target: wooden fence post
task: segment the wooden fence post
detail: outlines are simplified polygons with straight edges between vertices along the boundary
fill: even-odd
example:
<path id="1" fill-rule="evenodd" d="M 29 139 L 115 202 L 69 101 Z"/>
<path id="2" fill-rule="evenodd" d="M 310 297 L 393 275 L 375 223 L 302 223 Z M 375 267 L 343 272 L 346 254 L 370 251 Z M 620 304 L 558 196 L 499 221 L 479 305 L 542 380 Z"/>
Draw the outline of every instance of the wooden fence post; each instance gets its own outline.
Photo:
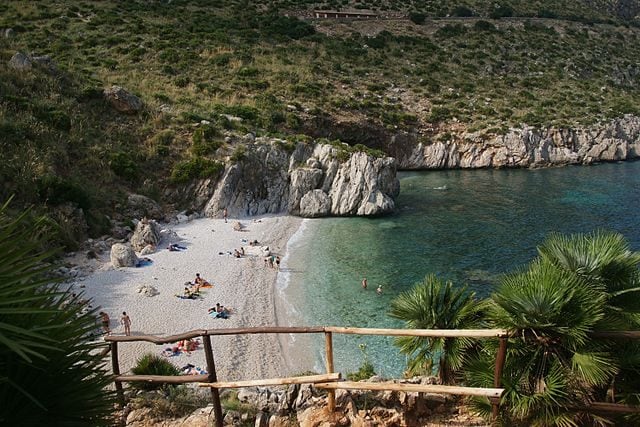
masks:
<path id="1" fill-rule="evenodd" d="M 213 383 L 217 382 L 217 376 L 215 368 L 215 363 L 212 348 L 210 336 L 206 335 L 202 336 L 203 341 L 208 373 L 208 382 Z M 223 427 L 223 415 L 218 388 L 210 388 L 214 412 L 216 427 Z"/>
<path id="2" fill-rule="evenodd" d="M 501 378 L 506 356 L 508 337 L 501 337 L 500 340 L 498 352 L 496 358 L 496 362 L 494 372 L 494 387 L 500 388 L 501 384 Z M 495 422 L 499 414 L 499 410 L 500 398 L 492 400 L 492 417 Z"/>
<path id="3" fill-rule="evenodd" d="M 118 355 L 118 347 L 116 341 L 112 341 L 110 345 L 111 346 L 112 362 L 112 369 L 114 376 L 119 376 L 120 374 Z M 123 387 L 121 383 L 115 380 L 115 386 L 117 394 L 117 399 L 119 404 L 123 407 L 125 403 L 124 396 Z"/>
<path id="4" fill-rule="evenodd" d="M 328 375 L 334 372 L 333 350 L 332 337 L 332 332 L 325 332 L 325 341 L 326 363 L 326 369 Z M 329 412 L 333 413 L 335 410 L 335 390 L 328 390 L 328 406 Z"/>

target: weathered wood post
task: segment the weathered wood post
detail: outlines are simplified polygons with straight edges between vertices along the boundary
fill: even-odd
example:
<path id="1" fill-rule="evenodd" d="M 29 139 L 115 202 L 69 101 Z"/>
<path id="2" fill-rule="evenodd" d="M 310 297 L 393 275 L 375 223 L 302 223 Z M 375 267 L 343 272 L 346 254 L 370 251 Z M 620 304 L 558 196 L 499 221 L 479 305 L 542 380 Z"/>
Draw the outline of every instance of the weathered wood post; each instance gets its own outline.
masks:
<path id="1" fill-rule="evenodd" d="M 112 362 L 112 370 L 115 377 L 119 376 L 120 374 L 118 355 L 118 348 L 117 341 L 112 341 L 110 345 L 111 346 Z M 117 399 L 119 404 L 123 407 L 125 403 L 122 383 L 118 381 L 115 381 L 115 386 L 117 394 Z"/>
<path id="2" fill-rule="evenodd" d="M 203 335 L 202 337 L 204 346 L 208 375 L 208 382 L 213 383 L 217 382 L 217 376 L 215 368 L 215 363 L 212 349 L 211 340 L 209 335 Z M 214 412 L 216 427 L 223 427 L 223 415 L 218 388 L 210 388 Z"/>
<path id="3" fill-rule="evenodd" d="M 501 377 L 506 357 L 506 353 L 507 347 L 508 337 L 500 337 L 499 349 L 496 358 L 496 362 L 494 372 L 494 388 L 500 388 L 501 384 Z M 499 413 L 500 398 L 492 399 L 492 417 L 494 421 L 497 420 Z"/>
<path id="4" fill-rule="evenodd" d="M 325 332 L 325 341 L 326 363 L 326 369 L 328 375 L 334 372 L 333 348 L 332 341 L 332 332 Z M 335 390 L 328 390 L 328 409 L 332 414 L 335 410 Z"/>

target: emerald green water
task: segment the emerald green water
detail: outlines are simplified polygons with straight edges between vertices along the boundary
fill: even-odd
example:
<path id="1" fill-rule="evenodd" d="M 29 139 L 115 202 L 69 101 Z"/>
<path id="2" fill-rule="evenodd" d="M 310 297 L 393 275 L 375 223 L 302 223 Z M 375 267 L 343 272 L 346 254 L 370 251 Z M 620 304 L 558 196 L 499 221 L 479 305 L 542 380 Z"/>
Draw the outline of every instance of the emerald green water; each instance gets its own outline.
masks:
<path id="1" fill-rule="evenodd" d="M 640 203 L 640 161 L 584 167 L 570 167 L 536 170 L 497 170 L 414 172 L 400 174 L 402 192 L 397 200 L 397 213 L 381 218 L 336 218 L 308 220 L 290 243 L 279 285 L 288 306 L 291 323 L 309 325 L 332 325 L 366 327 L 398 327 L 402 324 L 387 315 L 389 302 L 431 272 L 460 285 L 466 284 L 481 296 L 489 296 L 500 275 L 528 262 L 536 255 L 536 246 L 551 232 L 574 233 L 592 231 L 599 228 L 617 231 L 626 236 L 635 250 L 640 249 L 640 231 L 636 214 Z M 358 344 L 366 343 L 366 354 L 380 375 L 399 375 L 405 367 L 405 359 L 392 344 L 393 339 L 382 337 L 334 336 L 335 366 L 344 373 L 357 370 L 364 358 Z M 312 349 L 320 371 L 323 349 L 319 340 Z M 369 285 L 367 291 L 361 288 L 362 277 L 367 277 Z M 383 295 L 377 295 L 375 289 L 380 284 L 383 288 Z"/>

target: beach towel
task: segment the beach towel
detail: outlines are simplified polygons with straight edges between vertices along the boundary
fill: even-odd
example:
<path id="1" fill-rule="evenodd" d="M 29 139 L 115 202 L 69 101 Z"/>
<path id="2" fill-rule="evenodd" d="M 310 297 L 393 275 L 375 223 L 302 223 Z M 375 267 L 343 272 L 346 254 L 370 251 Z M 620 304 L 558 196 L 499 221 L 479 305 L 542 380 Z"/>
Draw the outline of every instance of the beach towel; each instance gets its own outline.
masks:
<path id="1" fill-rule="evenodd" d="M 153 260 L 152 260 L 148 258 L 144 258 L 140 259 L 136 262 L 135 267 L 142 267 L 147 266 L 153 264 Z"/>
<path id="2" fill-rule="evenodd" d="M 166 357 L 172 357 L 177 356 L 181 354 L 181 350 L 173 351 L 174 350 L 170 347 L 168 347 L 164 349 L 161 354 Z"/>
<path id="3" fill-rule="evenodd" d="M 194 366 L 194 365 L 189 364 L 184 366 L 181 369 L 181 374 L 184 375 L 206 375 L 207 371 L 199 367 Z"/>
<path id="4" fill-rule="evenodd" d="M 208 314 L 212 317 L 215 318 L 217 318 L 228 319 L 229 315 L 229 313 L 225 312 L 219 312 L 213 311 Z"/>
<path id="5" fill-rule="evenodd" d="M 197 294 L 193 294 L 189 296 L 182 295 L 178 294 L 175 294 L 176 297 L 182 299 L 191 299 L 189 300 L 203 299 L 203 297 L 201 295 Z"/>
<path id="6" fill-rule="evenodd" d="M 207 282 L 203 283 L 205 284 L 200 285 L 200 288 L 211 288 L 214 286 L 211 283 Z"/>

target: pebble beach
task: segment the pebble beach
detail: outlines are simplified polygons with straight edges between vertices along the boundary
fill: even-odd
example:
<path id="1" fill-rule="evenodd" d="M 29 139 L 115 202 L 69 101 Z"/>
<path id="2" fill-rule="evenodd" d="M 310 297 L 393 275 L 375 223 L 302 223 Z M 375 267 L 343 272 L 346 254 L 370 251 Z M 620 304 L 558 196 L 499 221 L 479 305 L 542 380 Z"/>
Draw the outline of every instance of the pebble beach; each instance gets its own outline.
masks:
<path id="1" fill-rule="evenodd" d="M 173 230 L 177 236 L 173 242 L 185 247 L 185 251 L 168 251 L 164 241 L 154 254 L 146 255 L 152 262 L 141 267 L 113 268 L 106 253 L 93 267 L 93 272 L 74 285 L 74 290 L 84 292 L 84 297 L 91 299 L 92 305 L 110 316 L 110 327 L 114 335 L 125 334 L 119 318 L 125 310 L 131 319 L 131 334 L 165 336 L 201 329 L 271 326 L 290 326 L 285 316 L 278 316 L 277 309 L 281 304 L 277 299 L 276 285 L 278 270 L 266 265 L 260 247 L 248 245 L 256 239 L 261 247 L 268 246 L 271 253 L 284 259 L 288 241 L 300 226 L 302 219 L 288 216 L 263 216 L 240 220 L 243 230 L 235 231 L 233 225 L 237 220 L 203 218 L 180 224 L 162 226 Z M 271 335 L 217 336 L 212 337 L 217 374 L 221 380 L 238 380 L 267 378 L 288 375 L 308 369 L 312 364 L 311 357 L 307 358 L 298 353 L 295 358 L 289 357 L 291 341 L 287 335 Z M 139 357 L 146 353 L 161 354 L 169 345 L 158 346 L 144 341 L 119 344 L 119 359 L 122 373 L 128 372 Z M 185 352 L 166 358 L 180 368 L 189 364 L 206 370 L 205 354 L 201 345 L 189 354 Z M 214 286 L 200 290 L 201 299 L 183 299 L 176 296 L 184 293 L 185 282 L 194 281 L 197 272 Z M 218 303 L 232 310 L 228 319 L 214 318 L 207 311 Z M 160 293 L 154 296 L 148 296 L 138 290 L 145 285 L 150 285 Z M 234 249 L 245 249 L 245 256 L 239 258 L 233 257 Z"/>

